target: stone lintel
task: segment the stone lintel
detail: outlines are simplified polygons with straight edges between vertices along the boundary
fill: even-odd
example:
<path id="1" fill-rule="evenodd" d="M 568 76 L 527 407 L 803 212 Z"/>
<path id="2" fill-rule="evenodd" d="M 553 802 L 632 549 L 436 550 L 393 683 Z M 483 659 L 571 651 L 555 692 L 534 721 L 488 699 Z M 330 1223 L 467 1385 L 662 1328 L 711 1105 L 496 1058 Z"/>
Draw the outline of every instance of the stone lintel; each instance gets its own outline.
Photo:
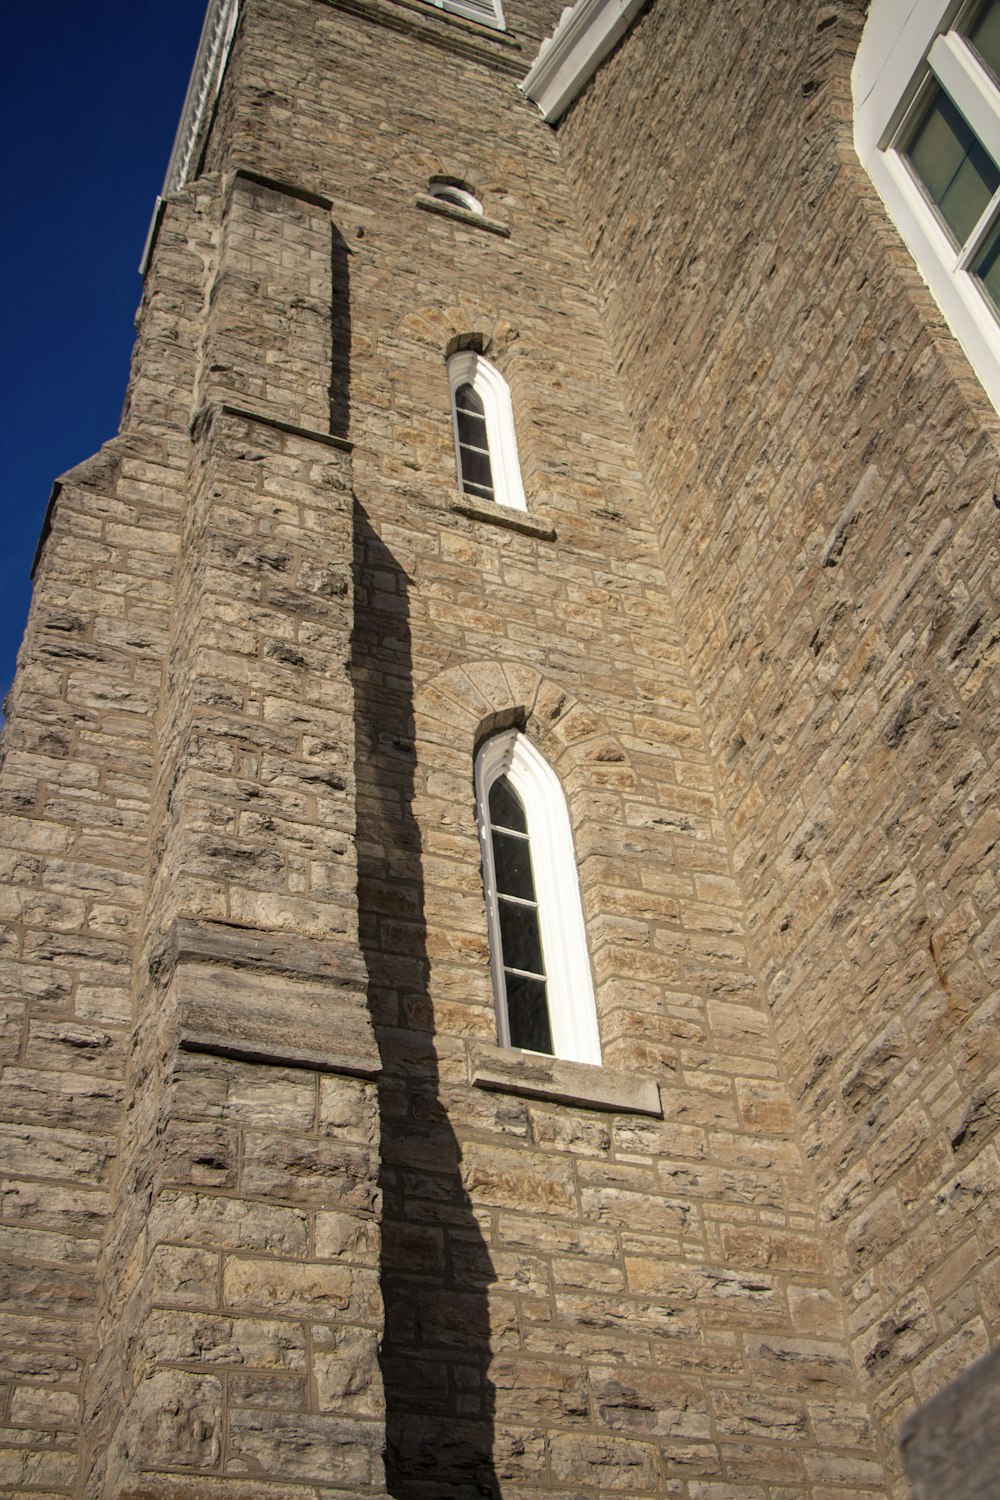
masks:
<path id="1" fill-rule="evenodd" d="M 216 416 L 223 416 L 262 426 L 351 454 L 354 445 L 351 441 L 326 432 L 305 428 L 264 413 L 256 412 L 227 403 L 220 403 L 202 407 L 191 421 L 191 436 L 197 439 Z"/>
<path id="2" fill-rule="evenodd" d="M 261 930 L 230 923 L 180 918 L 174 922 L 164 942 L 150 961 L 150 973 L 161 983 L 167 981 L 178 963 L 191 961 L 203 964 L 219 964 L 234 968 L 252 968 L 257 972 L 297 979 L 332 982 L 339 986 L 365 986 L 367 975 L 363 960 L 358 953 L 347 954 L 341 947 L 294 935 Z"/>
<path id="3" fill-rule="evenodd" d="M 300 1069 L 328 1074 L 338 1074 L 373 1079 L 379 1075 L 381 1066 L 370 1058 L 349 1056 L 338 1052 L 296 1047 L 275 1042 L 271 1046 L 237 1041 L 229 1037 L 183 1028 L 177 1041 L 181 1050 L 218 1056 L 240 1061 L 269 1066 Z"/>
<path id="4" fill-rule="evenodd" d="M 512 507 L 476 500 L 467 494 L 458 494 L 449 502 L 453 511 L 471 519 L 495 525 L 546 541 L 556 540 L 556 532 L 550 521 L 535 517 Z"/>
<path id="5" fill-rule="evenodd" d="M 560 1060 L 518 1050 L 480 1044 L 473 1048 L 470 1059 L 470 1080 L 478 1088 L 559 1102 L 581 1108 L 606 1112 L 648 1115 L 662 1119 L 662 1107 L 658 1085 L 651 1077 L 622 1072 L 595 1065 Z"/>
<path id="6" fill-rule="evenodd" d="M 333 206 L 332 200 L 313 190 L 272 177 L 247 167 L 237 166 L 234 171 L 229 186 L 228 200 L 237 185 L 248 182 L 283 196 L 291 197 L 329 212 Z"/>
<path id="7" fill-rule="evenodd" d="M 505 223 L 471 211 L 460 208 L 430 194 L 420 193 L 415 201 L 418 208 L 456 221 L 469 227 L 479 229 L 506 238 L 510 238 L 510 229 Z"/>

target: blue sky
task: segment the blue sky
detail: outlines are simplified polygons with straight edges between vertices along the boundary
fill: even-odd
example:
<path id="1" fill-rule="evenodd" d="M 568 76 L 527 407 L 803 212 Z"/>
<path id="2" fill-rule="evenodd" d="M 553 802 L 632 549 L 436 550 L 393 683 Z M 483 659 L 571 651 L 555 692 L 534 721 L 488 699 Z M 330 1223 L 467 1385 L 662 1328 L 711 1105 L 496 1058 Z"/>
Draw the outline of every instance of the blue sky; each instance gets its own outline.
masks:
<path id="1" fill-rule="evenodd" d="M 5 291 L 5 354 L 2 398 L 5 490 L 0 502 L 0 699 L 9 687 L 31 595 L 29 571 L 52 481 L 116 433 L 125 386 L 141 284 L 137 269 L 157 192 L 161 185 L 203 19 L 205 1 L 47 0 L 46 5 L 13 7 L 6 23 L 4 83 L 0 95 L 0 138 L 4 143 L 4 232 L 0 239 L 0 273 Z"/>

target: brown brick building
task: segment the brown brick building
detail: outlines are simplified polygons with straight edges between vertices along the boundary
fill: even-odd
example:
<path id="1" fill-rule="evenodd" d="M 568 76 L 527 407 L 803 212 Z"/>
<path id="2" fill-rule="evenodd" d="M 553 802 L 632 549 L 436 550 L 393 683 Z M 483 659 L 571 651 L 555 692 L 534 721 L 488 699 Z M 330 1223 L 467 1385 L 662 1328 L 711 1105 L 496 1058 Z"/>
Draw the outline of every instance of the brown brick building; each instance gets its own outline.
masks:
<path id="1" fill-rule="evenodd" d="M 988 117 L 999 7 L 919 0 L 906 24 L 887 0 L 661 0 L 639 9 L 582 0 L 563 22 L 552 0 L 213 0 L 149 258 L 122 433 L 57 485 L 5 736 L 3 778 L 2 1314 L 0 1487 L 19 1500 L 541 1499 L 836 1500 L 907 1495 L 896 1447 L 901 1422 L 995 1343 L 1000 1299 L 997 708 L 998 423 L 992 358 L 997 174 L 964 240 L 922 151 L 966 82 L 978 88 L 960 171 L 994 149 Z M 943 291 L 925 248 L 944 225 L 957 246 Z"/>

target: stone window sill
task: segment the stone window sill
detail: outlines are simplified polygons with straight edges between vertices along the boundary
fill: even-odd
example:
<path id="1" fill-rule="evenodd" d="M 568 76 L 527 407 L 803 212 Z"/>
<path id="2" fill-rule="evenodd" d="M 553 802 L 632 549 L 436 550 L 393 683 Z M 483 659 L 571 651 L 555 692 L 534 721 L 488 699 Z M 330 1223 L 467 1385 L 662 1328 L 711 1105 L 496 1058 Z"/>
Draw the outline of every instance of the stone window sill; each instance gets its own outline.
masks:
<path id="1" fill-rule="evenodd" d="M 549 520 L 531 516 L 526 512 L 512 507 L 479 500 L 468 494 L 458 493 L 451 499 L 450 508 L 455 512 L 475 520 L 513 530 L 542 540 L 554 541 L 557 533 Z"/>
<path id="2" fill-rule="evenodd" d="M 518 1050 L 480 1044 L 473 1048 L 470 1060 L 470 1082 L 478 1088 L 567 1104 L 580 1108 L 613 1113 L 643 1115 L 662 1118 L 663 1114 L 658 1085 L 651 1077 L 621 1072 L 594 1065 L 564 1061 Z"/>
<path id="3" fill-rule="evenodd" d="M 504 238 L 510 238 L 510 228 L 504 223 L 464 209 L 428 194 L 419 194 L 416 199 L 416 206 L 422 210 L 444 216 L 470 227 L 477 228 Z"/>

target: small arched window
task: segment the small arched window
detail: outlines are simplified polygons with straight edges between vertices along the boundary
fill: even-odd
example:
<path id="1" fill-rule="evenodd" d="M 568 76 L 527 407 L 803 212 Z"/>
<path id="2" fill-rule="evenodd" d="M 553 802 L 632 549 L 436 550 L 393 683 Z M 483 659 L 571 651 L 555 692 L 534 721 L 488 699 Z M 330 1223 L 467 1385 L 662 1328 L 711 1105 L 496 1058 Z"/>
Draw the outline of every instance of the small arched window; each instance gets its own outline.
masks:
<path id="1" fill-rule="evenodd" d="M 463 493 L 516 509 L 527 510 L 518 457 L 511 399 L 508 386 L 496 368 L 475 351 L 467 350 L 452 355 L 448 361 L 459 484 Z"/>
<path id="2" fill-rule="evenodd" d="M 578 1062 L 600 1064 L 601 1056 L 592 984 L 569 817 L 559 781 L 542 756 L 522 733 L 512 730 L 491 738 L 480 748 L 475 767 L 479 826 L 499 1043 Z"/>
<path id="3" fill-rule="evenodd" d="M 435 177 L 431 179 L 428 185 L 428 193 L 436 199 L 460 210 L 480 216 L 484 213 L 483 204 L 470 188 L 456 179 Z"/>

